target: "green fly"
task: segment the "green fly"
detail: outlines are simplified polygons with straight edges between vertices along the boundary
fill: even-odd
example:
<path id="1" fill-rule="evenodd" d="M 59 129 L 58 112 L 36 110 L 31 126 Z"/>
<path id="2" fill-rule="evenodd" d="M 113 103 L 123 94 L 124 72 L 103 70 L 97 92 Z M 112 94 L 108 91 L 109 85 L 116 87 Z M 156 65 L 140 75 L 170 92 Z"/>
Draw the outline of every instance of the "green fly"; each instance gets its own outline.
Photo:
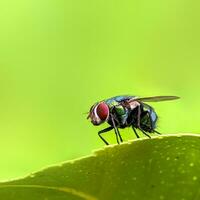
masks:
<path id="1" fill-rule="evenodd" d="M 174 100 L 178 99 L 181 97 L 173 96 L 158 96 L 139 98 L 141 97 L 123 95 L 125 96 L 117 96 L 107 99 L 101 101 L 94 104 L 90 109 L 87 119 L 90 119 L 93 125 L 99 125 L 105 122 L 107 122 L 110 126 L 98 132 L 99 136 L 107 146 L 109 143 L 100 135 L 113 129 L 114 129 L 116 137 L 117 143 L 124 142 L 120 134 L 119 129 L 120 128 L 122 129 L 128 127 L 132 127 L 133 130 L 137 138 L 140 138 L 136 130 L 136 129 L 140 130 L 142 133 L 150 138 L 149 133 L 155 133 L 160 134 L 156 129 L 156 125 L 158 117 L 154 109 L 149 105 L 143 102 L 154 102 Z"/>

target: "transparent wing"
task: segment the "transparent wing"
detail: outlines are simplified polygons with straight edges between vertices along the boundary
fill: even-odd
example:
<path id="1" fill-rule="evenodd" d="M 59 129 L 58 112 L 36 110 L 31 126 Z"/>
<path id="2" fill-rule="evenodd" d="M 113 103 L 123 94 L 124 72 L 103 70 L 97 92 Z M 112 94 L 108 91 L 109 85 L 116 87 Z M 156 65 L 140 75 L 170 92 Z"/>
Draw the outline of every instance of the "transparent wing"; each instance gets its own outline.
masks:
<path id="1" fill-rule="evenodd" d="M 136 101 L 150 102 L 154 102 L 167 101 L 179 99 L 181 97 L 175 96 L 154 96 L 152 97 L 145 97 L 139 98 L 141 97 L 131 99 L 130 101 L 129 99 L 129 102 Z"/>

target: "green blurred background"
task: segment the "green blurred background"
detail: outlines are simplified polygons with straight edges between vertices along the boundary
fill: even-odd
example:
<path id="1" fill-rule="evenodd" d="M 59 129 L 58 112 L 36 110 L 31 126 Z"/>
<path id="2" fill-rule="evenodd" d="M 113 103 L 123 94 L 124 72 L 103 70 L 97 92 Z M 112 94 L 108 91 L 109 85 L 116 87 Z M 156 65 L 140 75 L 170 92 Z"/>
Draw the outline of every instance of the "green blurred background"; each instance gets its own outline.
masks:
<path id="1" fill-rule="evenodd" d="M 181 96 L 181 100 L 174 102 L 152 103 L 160 116 L 158 131 L 165 133 L 188 132 L 199 133 L 199 106 L 200 96 L 199 92 L 200 74 L 200 29 L 199 24 L 200 16 L 199 7 L 200 3 L 196 1 L 182 0 L 147 1 L 126 0 L 122 1 L 116 0 L 74 0 L 12 0 L 8 1 L 2 0 L 0 4 L 0 156 L 1 160 L 0 169 L 0 180 L 22 176 L 46 166 L 88 154 L 94 149 L 105 146 L 98 137 L 97 132 L 107 126 L 95 127 L 86 120 L 86 113 L 92 104 L 102 99 L 122 94 L 129 94 L 142 96 L 163 95 L 176 95 Z M 120 131 L 125 139 L 135 138 L 133 132 L 128 129 Z M 110 131 L 106 138 L 111 142 L 115 142 L 114 133 Z"/>

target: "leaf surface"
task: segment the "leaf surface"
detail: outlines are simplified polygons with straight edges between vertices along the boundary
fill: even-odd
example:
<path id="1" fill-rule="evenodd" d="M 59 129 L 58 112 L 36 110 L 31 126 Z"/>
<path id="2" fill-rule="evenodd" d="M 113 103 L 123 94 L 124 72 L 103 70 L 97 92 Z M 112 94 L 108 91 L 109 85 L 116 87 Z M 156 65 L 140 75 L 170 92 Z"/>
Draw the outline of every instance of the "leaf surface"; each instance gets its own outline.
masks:
<path id="1" fill-rule="evenodd" d="M 142 200 L 163 200 L 167 199 L 182 200 L 196 200 L 200 199 L 200 136 L 192 134 L 180 134 L 178 135 L 170 135 L 155 137 L 151 139 L 139 139 L 118 145 L 111 145 L 95 152 L 90 156 L 60 164 L 61 165 L 52 166 L 21 179 L 0 183 L 0 196 L 5 200 L 79 200 L 83 199 L 88 200 Z"/>

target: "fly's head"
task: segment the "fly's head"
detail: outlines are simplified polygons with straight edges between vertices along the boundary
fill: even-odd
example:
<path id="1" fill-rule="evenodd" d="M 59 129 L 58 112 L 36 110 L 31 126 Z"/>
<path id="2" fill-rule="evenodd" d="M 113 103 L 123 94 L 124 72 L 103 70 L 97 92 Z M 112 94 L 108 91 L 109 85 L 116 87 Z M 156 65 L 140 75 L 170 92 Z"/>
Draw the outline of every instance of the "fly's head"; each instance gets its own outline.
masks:
<path id="1" fill-rule="evenodd" d="M 87 118 L 88 119 L 90 119 L 92 124 L 95 125 L 99 125 L 107 121 L 109 117 L 109 106 L 103 101 L 101 102 L 95 103 L 90 109 L 89 114 Z"/>

